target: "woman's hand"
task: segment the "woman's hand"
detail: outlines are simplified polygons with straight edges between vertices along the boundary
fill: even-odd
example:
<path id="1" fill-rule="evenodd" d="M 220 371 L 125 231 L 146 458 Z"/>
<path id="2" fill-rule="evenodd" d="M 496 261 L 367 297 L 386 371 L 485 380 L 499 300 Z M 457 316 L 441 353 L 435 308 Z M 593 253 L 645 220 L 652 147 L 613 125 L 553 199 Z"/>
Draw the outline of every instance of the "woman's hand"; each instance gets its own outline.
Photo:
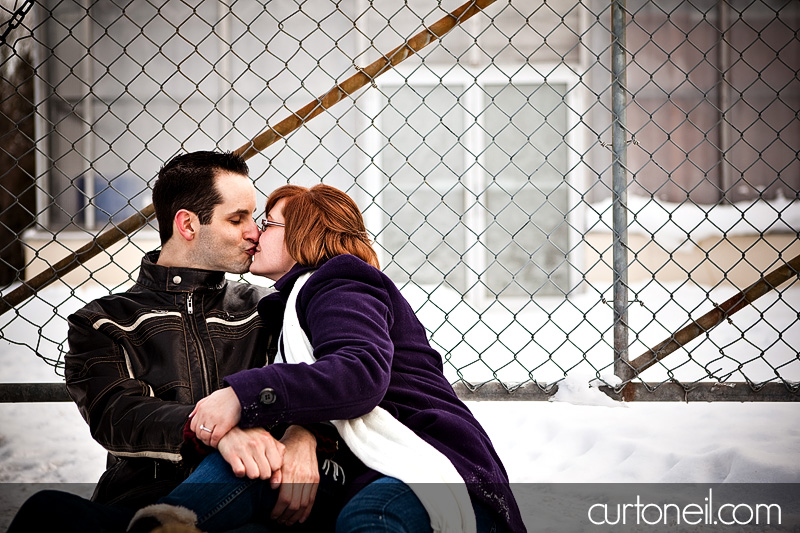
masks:
<path id="1" fill-rule="evenodd" d="M 241 417 L 241 408 L 239 400 L 232 388 L 228 387 L 217 391 L 199 401 L 190 415 L 191 420 L 190 428 L 204 444 L 217 448 L 219 442 L 232 428 L 237 426 Z"/>

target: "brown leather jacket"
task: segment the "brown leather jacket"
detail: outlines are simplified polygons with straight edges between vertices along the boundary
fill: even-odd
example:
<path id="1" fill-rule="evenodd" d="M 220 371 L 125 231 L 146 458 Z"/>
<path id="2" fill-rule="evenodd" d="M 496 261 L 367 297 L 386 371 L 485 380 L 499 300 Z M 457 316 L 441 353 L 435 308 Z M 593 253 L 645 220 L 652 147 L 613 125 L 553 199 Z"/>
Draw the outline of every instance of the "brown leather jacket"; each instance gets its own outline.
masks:
<path id="1" fill-rule="evenodd" d="M 280 325 L 265 326 L 257 311 L 257 303 L 270 291 L 265 288 L 226 280 L 223 272 L 157 266 L 158 251 L 144 256 L 136 285 L 126 292 L 97 299 L 69 317 L 69 352 L 65 358 L 65 371 L 68 391 L 89 426 L 93 438 L 109 451 L 108 465 L 95 490 L 93 500 L 139 507 L 164 495 L 187 476 L 198 460 L 184 447 L 183 428 L 195 402 L 221 387 L 225 376 L 244 369 L 265 365 Z"/>

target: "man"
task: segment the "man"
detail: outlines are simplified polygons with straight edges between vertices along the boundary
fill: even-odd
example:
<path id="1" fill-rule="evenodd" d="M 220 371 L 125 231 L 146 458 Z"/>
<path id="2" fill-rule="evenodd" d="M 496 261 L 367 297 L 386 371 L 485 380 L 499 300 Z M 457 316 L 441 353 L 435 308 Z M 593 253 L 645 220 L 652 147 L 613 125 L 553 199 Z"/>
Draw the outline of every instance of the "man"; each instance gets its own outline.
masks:
<path id="1" fill-rule="evenodd" d="M 158 500 L 185 479 L 206 452 L 186 424 L 196 402 L 222 386 L 222 378 L 237 371 L 266 364 L 278 327 L 262 322 L 255 308 L 267 291 L 261 287 L 225 280 L 225 273 L 247 273 L 260 233 L 255 223 L 256 195 L 245 161 L 236 155 L 214 152 L 196 152 L 175 157 L 162 168 L 153 189 L 153 201 L 160 230 L 161 251 L 148 253 L 143 259 L 137 282 L 129 291 L 97 299 L 69 317 L 69 352 L 64 360 L 68 391 L 89 425 L 92 436 L 110 452 L 107 469 L 96 486 L 92 501 L 112 506 L 86 506 L 85 518 L 103 525 L 129 519 L 132 511 Z M 279 443 L 264 428 L 238 430 L 218 443 L 218 449 L 237 475 L 284 482 L 272 517 L 288 524 L 307 517 L 314 496 L 299 503 L 301 485 L 318 479 L 315 434 L 294 425 L 287 429 Z"/>

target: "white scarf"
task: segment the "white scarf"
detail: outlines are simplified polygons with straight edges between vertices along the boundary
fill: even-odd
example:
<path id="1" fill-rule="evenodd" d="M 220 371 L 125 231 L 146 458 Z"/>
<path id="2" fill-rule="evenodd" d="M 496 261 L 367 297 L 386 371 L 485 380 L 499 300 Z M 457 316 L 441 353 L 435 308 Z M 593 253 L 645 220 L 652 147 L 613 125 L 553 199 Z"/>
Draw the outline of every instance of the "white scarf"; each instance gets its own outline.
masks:
<path id="1" fill-rule="evenodd" d="M 376 406 L 371 412 L 354 419 L 331 421 L 352 452 L 367 466 L 384 475 L 396 478 L 410 486 L 428 512 L 433 532 L 474 533 L 476 529 L 474 512 L 464 481 L 448 458 L 409 429 L 380 406 Z M 283 357 L 287 363 L 314 363 L 313 349 L 307 336 L 300 326 L 296 310 L 297 296 L 301 288 L 313 272 L 309 272 L 298 278 L 291 292 L 285 309 L 282 333 Z"/>

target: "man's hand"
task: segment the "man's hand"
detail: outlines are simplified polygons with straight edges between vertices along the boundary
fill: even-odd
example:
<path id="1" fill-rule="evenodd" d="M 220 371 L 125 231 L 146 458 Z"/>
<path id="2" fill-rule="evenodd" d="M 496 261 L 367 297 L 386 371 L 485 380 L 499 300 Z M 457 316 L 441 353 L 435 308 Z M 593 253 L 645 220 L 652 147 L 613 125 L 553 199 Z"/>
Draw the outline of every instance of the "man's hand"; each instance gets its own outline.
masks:
<path id="1" fill-rule="evenodd" d="M 225 460 L 229 463 L 237 477 L 245 477 L 266 480 L 279 472 L 284 463 L 285 445 L 273 438 L 264 428 L 257 428 L 243 429 L 236 427 L 226 433 L 219 443 L 218 449 Z"/>
<path id="2" fill-rule="evenodd" d="M 218 390 L 199 401 L 190 415 L 191 421 L 190 428 L 204 444 L 217 448 L 220 441 L 230 430 L 238 425 L 241 417 L 241 407 L 238 397 L 231 387 Z"/>
<path id="3" fill-rule="evenodd" d="M 284 464 L 280 472 L 280 488 L 278 500 L 271 514 L 271 518 L 282 524 L 292 525 L 297 522 L 304 522 L 308 517 L 312 509 L 315 499 L 319 482 L 319 469 L 316 454 L 316 439 L 312 433 L 299 426 L 290 426 L 286 431 L 281 441 L 285 446 Z"/>

